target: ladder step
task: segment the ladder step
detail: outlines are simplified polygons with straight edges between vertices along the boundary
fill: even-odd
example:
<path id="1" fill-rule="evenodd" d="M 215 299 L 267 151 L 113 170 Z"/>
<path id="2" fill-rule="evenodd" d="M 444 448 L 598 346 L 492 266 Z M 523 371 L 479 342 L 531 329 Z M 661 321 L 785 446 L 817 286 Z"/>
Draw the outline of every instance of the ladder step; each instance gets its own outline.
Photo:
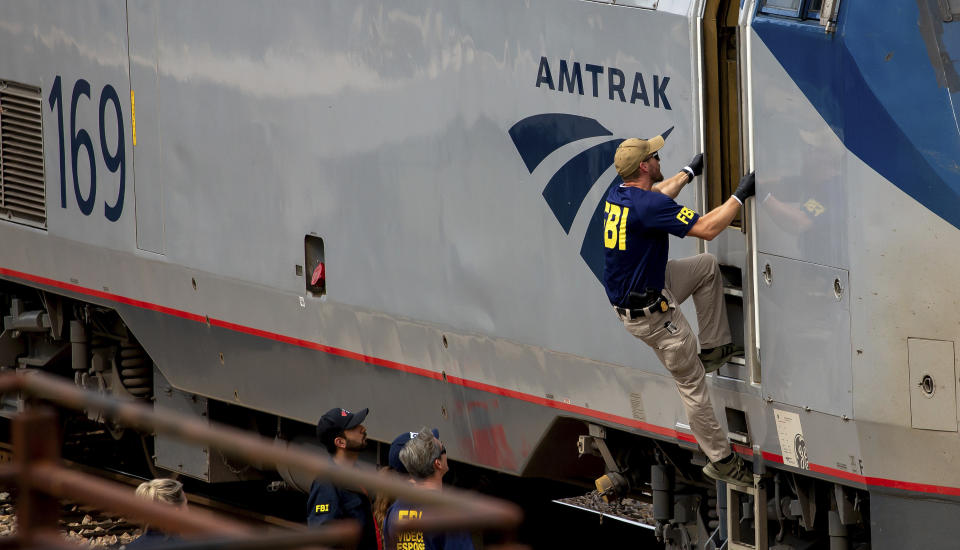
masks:
<path id="1" fill-rule="evenodd" d="M 742 298 L 743 296 L 743 292 L 742 288 L 732 287 L 723 287 L 723 294 L 731 296 L 734 296 Z"/>

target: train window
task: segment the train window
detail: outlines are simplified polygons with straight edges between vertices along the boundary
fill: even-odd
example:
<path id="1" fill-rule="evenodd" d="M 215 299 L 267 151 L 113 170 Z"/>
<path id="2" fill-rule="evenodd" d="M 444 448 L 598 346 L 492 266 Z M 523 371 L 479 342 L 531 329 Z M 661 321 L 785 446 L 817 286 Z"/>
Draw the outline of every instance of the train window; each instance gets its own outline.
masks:
<path id="1" fill-rule="evenodd" d="M 799 17 L 801 10 L 802 0 L 763 0 L 760 9 L 762 13 Z"/>
<path id="2" fill-rule="evenodd" d="M 0 218 L 46 229 L 46 207 L 42 121 L 42 101 L 40 88 L 10 81 L 0 80 Z"/>
<path id="3" fill-rule="evenodd" d="M 951 22 L 960 20 L 960 0 L 942 0 L 939 4 L 943 21 L 946 22 Z"/>
<path id="4" fill-rule="evenodd" d="M 651 9 L 657 9 L 658 0 L 613 0 L 613 3 L 617 5 L 636 7 Z"/>
<path id="5" fill-rule="evenodd" d="M 824 27 L 826 32 L 834 32 L 836 28 L 837 15 L 839 8 L 840 0 L 761 0 L 758 9 L 758 14 L 786 17 L 807 22 L 817 22 Z M 950 0 L 959 3 L 960 0 Z"/>
<path id="6" fill-rule="evenodd" d="M 323 239 L 313 234 L 305 235 L 305 264 L 306 268 L 305 275 L 306 290 L 310 295 L 319 297 L 326 294 L 326 271 L 324 247 Z"/>
<path id="7" fill-rule="evenodd" d="M 783 16 L 805 20 L 818 20 L 825 0 L 762 0 L 759 9 L 760 13 L 765 14 Z M 835 0 L 829 5 L 835 5 L 839 3 Z"/>

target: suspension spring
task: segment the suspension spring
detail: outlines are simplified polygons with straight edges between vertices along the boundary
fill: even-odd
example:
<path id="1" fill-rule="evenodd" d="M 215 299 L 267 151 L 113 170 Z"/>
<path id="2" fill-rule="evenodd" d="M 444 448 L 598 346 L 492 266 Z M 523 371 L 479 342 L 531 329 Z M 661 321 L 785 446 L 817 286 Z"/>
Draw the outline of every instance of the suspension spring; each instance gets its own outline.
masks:
<path id="1" fill-rule="evenodd" d="M 119 377 L 125 389 L 132 395 L 138 398 L 149 399 L 152 395 L 152 365 L 145 351 L 137 342 L 130 340 L 125 340 L 120 343 L 119 356 Z"/>

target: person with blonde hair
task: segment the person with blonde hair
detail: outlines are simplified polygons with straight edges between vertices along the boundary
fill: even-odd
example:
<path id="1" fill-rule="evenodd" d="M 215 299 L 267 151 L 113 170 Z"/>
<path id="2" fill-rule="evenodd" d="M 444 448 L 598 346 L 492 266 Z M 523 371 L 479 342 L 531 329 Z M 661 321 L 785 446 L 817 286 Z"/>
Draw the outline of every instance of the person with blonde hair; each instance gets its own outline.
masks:
<path id="1" fill-rule="evenodd" d="M 187 498 L 181 482 L 172 479 L 158 478 L 140 484 L 134 493 L 139 497 L 168 505 L 183 508 L 187 508 Z M 126 549 L 143 549 L 168 543 L 176 540 L 176 538 L 145 525 L 143 534 L 138 538 L 125 546 Z"/>

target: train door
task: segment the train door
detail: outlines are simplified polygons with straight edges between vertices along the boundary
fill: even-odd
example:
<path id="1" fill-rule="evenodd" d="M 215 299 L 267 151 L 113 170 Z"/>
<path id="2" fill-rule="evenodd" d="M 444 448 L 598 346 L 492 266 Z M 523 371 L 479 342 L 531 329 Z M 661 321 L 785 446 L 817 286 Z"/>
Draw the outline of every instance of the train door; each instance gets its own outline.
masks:
<path id="1" fill-rule="evenodd" d="M 747 88 L 742 85 L 745 53 L 741 12 L 740 0 L 705 0 L 703 4 L 702 31 L 702 128 L 705 156 L 703 212 L 721 205 L 735 190 L 741 176 L 749 170 L 750 125 L 745 123 L 748 103 Z M 717 375 L 759 385 L 761 378 L 755 304 L 756 288 L 753 222 L 749 203 L 729 228 L 710 243 L 705 243 L 706 249 L 718 257 L 724 276 L 724 294 L 734 342 L 743 345 L 746 351 L 744 358 L 736 358 L 718 371 Z"/>
<path id="2" fill-rule="evenodd" d="M 795 405 L 839 417 L 853 417 L 853 375 L 851 303 L 855 298 L 851 291 L 852 256 L 860 253 L 862 195 L 849 182 L 863 179 L 849 168 L 857 154 L 848 149 L 848 126 L 877 131 L 873 121 L 867 126 L 858 126 L 845 115 L 862 110 L 837 107 L 833 97 L 862 85 L 860 69 L 847 76 L 847 67 L 858 67 L 849 54 L 850 43 L 837 24 L 839 1 L 757 0 L 746 4 L 752 18 L 746 30 L 749 37 L 748 87 L 753 89 L 744 103 L 750 111 L 751 159 L 758 177 L 757 199 L 750 202 L 755 213 L 756 302 L 760 328 L 758 339 L 764 360 L 763 395 L 775 402 Z M 874 101 L 872 92 L 853 97 Z M 889 66 L 877 70 L 884 74 L 896 74 Z M 896 286 L 886 285 L 884 293 Z"/>

